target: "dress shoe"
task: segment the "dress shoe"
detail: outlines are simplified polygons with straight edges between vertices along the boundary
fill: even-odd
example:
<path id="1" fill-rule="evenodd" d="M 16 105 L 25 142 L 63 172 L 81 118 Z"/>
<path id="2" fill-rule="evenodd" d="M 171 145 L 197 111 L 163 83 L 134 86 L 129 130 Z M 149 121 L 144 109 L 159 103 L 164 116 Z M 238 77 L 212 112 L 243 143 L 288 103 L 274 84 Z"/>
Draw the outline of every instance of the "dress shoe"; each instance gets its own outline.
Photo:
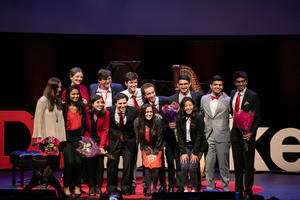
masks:
<path id="1" fill-rule="evenodd" d="M 135 187 L 132 187 L 131 190 L 131 194 L 136 194 Z"/>
<path id="2" fill-rule="evenodd" d="M 252 199 L 252 194 L 250 193 L 245 193 L 244 198 L 244 200 L 248 200 Z"/>
<path id="3" fill-rule="evenodd" d="M 89 191 L 88 195 L 90 196 L 94 196 L 96 194 L 95 190 L 95 186 L 91 186 L 89 189 Z"/>
<path id="4" fill-rule="evenodd" d="M 169 187 L 168 190 L 168 192 L 174 192 L 174 187 Z"/>
<path id="5" fill-rule="evenodd" d="M 102 194 L 101 188 L 97 185 L 95 187 L 95 195 L 97 196 L 101 196 Z"/>
<path id="6" fill-rule="evenodd" d="M 157 193 L 157 189 L 155 188 L 153 188 L 152 191 L 152 193 Z"/>
<path id="7" fill-rule="evenodd" d="M 166 192 L 167 191 L 166 188 L 167 187 L 161 186 L 158 191 L 159 192 Z"/>
<path id="8" fill-rule="evenodd" d="M 131 192 L 129 191 L 122 191 L 121 193 L 127 196 L 131 195 Z"/>
<path id="9" fill-rule="evenodd" d="M 183 187 L 179 187 L 176 192 L 184 192 L 184 188 Z"/>
<path id="10" fill-rule="evenodd" d="M 145 193 L 144 192 L 144 196 L 148 196 L 146 197 L 151 196 L 151 189 L 147 189 Z"/>

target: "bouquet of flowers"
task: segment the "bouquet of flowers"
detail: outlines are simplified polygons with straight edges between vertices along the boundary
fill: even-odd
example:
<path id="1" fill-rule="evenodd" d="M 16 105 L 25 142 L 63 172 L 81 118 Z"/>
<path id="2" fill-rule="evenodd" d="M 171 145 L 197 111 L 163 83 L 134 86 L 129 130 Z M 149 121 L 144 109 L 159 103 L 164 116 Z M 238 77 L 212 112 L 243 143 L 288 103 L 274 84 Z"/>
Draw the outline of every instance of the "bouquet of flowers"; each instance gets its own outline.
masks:
<path id="1" fill-rule="evenodd" d="M 240 129 L 243 134 L 243 135 L 247 133 L 250 129 L 254 120 L 254 112 L 253 112 L 250 114 L 247 113 L 242 110 L 238 111 L 240 112 L 235 112 L 234 117 L 235 115 L 234 119 L 235 123 L 239 129 Z M 244 140 L 244 147 L 247 152 L 248 150 L 248 141 L 246 140 Z"/>
<path id="2" fill-rule="evenodd" d="M 59 154 L 59 149 L 58 147 L 60 142 L 56 137 L 52 136 L 48 136 L 40 141 L 39 144 L 40 151 L 42 156 L 54 155 L 58 156 Z"/>
<path id="3" fill-rule="evenodd" d="M 164 105 L 162 108 L 162 110 L 166 119 L 169 121 L 167 122 L 176 123 L 177 118 L 178 114 L 180 108 L 178 103 L 177 102 L 173 102 L 169 105 Z M 176 142 L 178 142 L 178 139 L 177 130 L 175 127 L 174 131 L 176 139 Z"/>
<path id="4" fill-rule="evenodd" d="M 94 141 L 92 138 L 88 137 L 82 136 L 82 139 L 78 142 L 80 142 L 80 146 L 76 149 L 80 154 L 83 157 L 93 157 L 99 155 L 100 155 L 100 150 L 98 146 Z M 110 159 L 116 159 L 111 154 L 107 153 L 103 155 L 107 157 Z"/>

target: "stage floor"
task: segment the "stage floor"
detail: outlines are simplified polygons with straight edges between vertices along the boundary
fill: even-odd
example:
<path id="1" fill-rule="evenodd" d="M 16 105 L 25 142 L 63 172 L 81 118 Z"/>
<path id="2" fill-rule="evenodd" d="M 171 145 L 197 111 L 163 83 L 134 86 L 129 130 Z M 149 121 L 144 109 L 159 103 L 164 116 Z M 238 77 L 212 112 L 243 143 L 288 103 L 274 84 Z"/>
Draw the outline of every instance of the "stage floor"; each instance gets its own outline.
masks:
<path id="1" fill-rule="evenodd" d="M 270 173 L 255 173 L 255 179 L 254 184 L 263 190 L 256 194 L 263 196 L 266 200 L 272 197 L 275 197 L 281 200 L 298 200 L 300 195 L 300 189 L 299 191 L 300 183 L 300 174 L 292 174 Z M 16 179 L 17 181 L 16 186 L 12 186 L 12 172 L 9 170 L 0 170 L 0 189 L 17 189 L 20 184 L 20 174 L 18 171 Z M 31 171 L 25 171 L 24 180 L 24 184 L 28 183 L 31 177 Z M 62 170 L 55 173 L 57 178 L 61 178 Z M 230 175 L 232 181 L 234 181 L 234 175 L 232 172 Z M 216 179 L 220 179 L 218 172 L 216 175 Z M 137 176 L 142 176 L 140 171 L 139 173 L 138 171 Z"/>

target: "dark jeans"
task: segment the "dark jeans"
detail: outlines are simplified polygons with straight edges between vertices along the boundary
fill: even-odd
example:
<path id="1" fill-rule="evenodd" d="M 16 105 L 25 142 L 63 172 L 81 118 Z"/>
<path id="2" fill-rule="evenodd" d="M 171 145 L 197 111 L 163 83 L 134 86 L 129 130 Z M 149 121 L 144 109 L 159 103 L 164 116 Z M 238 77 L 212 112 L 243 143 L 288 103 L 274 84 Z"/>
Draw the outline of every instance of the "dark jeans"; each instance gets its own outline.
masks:
<path id="1" fill-rule="evenodd" d="M 180 161 L 178 144 L 174 143 L 176 144 L 168 144 L 167 143 L 165 152 L 168 166 L 168 175 L 169 187 L 174 187 L 175 185 L 175 172 L 176 174 L 176 178 L 177 186 L 179 187 L 183 186 L 182 183 L 182 176 L 180 166 Z M 174 163 L 174 159 L 175 161 L 175 166 Z"/>
<path id="2" fill-rule="evenodd" d="M 192 187 L 197 187 L 202 184 L 200 183 L 201 179 L 199 179 L 199 165 L 200 159 L 202 155 L 202 151 L 201 153 L 199 153 L 197 162 L 193 163 L 191 163 L 189 159 L 188 159 L 186 163 L 180 163 L 181 167 L 182 175 L 182 182 L 183 186 L 188 186 L 189 182 L 189 176 L 190 178 Z M 185 148 L 188 155 L 190 157 L 192 153 L 193 147 L 191 144 L 186 144 Z"/>

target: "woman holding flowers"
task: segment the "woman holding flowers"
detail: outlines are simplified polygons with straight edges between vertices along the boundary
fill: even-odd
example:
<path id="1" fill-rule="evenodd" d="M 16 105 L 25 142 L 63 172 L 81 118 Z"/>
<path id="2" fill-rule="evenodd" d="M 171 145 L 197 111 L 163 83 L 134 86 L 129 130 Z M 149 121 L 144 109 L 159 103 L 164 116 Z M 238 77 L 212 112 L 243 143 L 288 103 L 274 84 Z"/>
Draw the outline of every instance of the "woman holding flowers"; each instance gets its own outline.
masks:
<path id="1" fill-rule="evenodd" d="M 191 177 L 192 192 L 197 192 L 198 188 L 201 184 L 198 174 L 199 166 L 199 159 L 201 158 L 204 144 L 205 140 L 204 131 L 204 123 L 203 116 L 198 112 L 196 110 L 195 104 L 193 99 L 189 97 L 185 97 L 180 104 L 180 108 L 179 115 L 177 119 L 176 126 L 178 133 L 178 139 L 180 154 L 180 163 L 182 174 L 182 179 L 184 188 L 184 192 L 188 192 L 189 176 Z"/>
<path id="2" fill-rule="evenodd" d="M 37 138 L 37 142 L 44 140 L 52 136 L 62 142 L 66 141 L 65 129 L 63 116 L 61 99 L 59 98 L 61 91 L 62 84 L 60 80 L 55 77 L 51 77 L 48 81 L 43 93 L 43 95 L 38 101 L 36 107 L 34 119 L 34 123 L 33 138 Z M 43 177 L 47 177 L 49 182 L 57 191 L 59 199 L 63 199 L 64 193 L 58 181 L 53 174 L 53 170 L 58 168 L 59 164 L 59 160 L 60 156 L 51 155 L 47 157 L 47 166 L 44 170 Z M 34 174 L 30 182 L 26 187 L 26 189 L 30 189 L 38 184 L 39 177 Z"/>
<path id="3" fill-rule="evenodd" d="M 146 190 L 144 196 L 151 196 L 151 177 L 153 181 L 153 188 L 152 192 L 157 192 L 156 188 L 158 179 L 159 171 L 160 166 L 161 168 L 161 162 L 162 150 L 161 150 L 163 139 L 163 132 L 162 121 L 155 116 L 153 110 L 152 106 L 147 103 L 141 107 L 141 111 L 138 118 L 134 122 L 135 131 L 137 135 L 140 143 L 140 147 L 142 154 L 142 161 L 144 168 L 144 178 L 146 185 Z"/>
<path id="4" fill-rule="evenodd" d="M 79 141 L 84 133 L 84 128 L 86 116 L 84 110 L 84 103 L 82 102 L 81 93 L 76 85 L 72 85 L 67 88 L 66 93 L 66 100 L 62 107 L 65 123 L 66 133 L 66 137 L 67 141 L 62 147 L 62 152 L 64 156 L 64 178 L 63 176 L 64 190 L 65 194 L 69 197 L 71 197 L 71 190 L 70 188 L 74 186 L 74 192 L 76 197 L 79 197 L 81 194 L 80 188 L 81 180 L 81 159 L 80 155 L 76 150 L 79 146 Z"/>
<path id="5" fill-rule="evenodd" d="M 89 108 L 86 114 L 86 125 L 85 136 L 92 138 L 95 143 L 99 146 L 100 155 L 95 156 L 87 159 L 87 173 L 88 177 L 89 195 L 95 195 L 100 196 L 102 192 L 101 188 L 103 180 L 104 168 L 104 157 L 103 155 L 107 153 L 104 147 L 108 146 L 108 141 L 109 119 L 110 115 L 109 111 L 104 109 L 104 102 L 102 97 L 98 95 L 91 97 L 89 104 Z"/>

